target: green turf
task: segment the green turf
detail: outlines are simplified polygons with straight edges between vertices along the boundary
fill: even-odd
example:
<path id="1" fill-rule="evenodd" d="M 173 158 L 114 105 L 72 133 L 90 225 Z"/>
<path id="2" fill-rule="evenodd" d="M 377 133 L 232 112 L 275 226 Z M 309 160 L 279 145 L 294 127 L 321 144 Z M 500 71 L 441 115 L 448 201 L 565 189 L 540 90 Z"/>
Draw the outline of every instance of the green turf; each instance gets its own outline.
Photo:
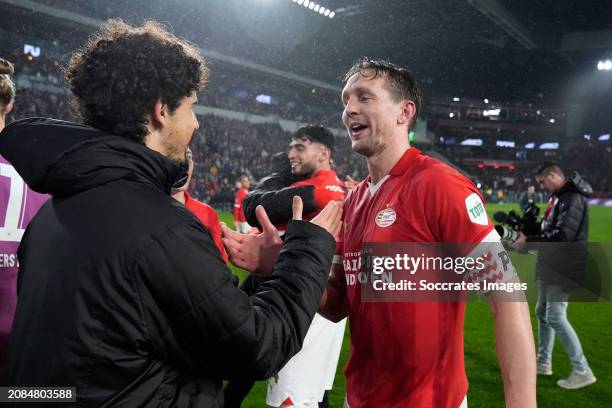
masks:
<path id="1" fill-rule="evenodd" d="M 580 390 L 571 391 L 563 390 L 556 386 L 556 381 L 568 375 L 571 369 L 567 358 L 558 340 L 556 343 L 553 358 L 553 376 L 548 378 L 538 378 L 537 394 L 539 407 L 569 408 L 612 407 L 612 316 L 612 303 L 572 303 L 569 308 L 568 315 L 580 338 L 586 356 L 598 380 L 596 384 Z M 470 385 L 468 400 L 470 408 L 504 407 L 503 387 L 496 358 L 493 331 L 493 321 L 488 305 L 484 302 L 469 302 L 467 307 L 465 326 L 465 351 L 466 369 Z M 612 242 L 612 209 L 593 205 L 590 209 L 590 226 L 589 241 L 594 242 Z M 330 396 L 330 407 L 342 407 L 344 396 L 345 383 L 342 370 L 347 360 L 350 337 L 347 329 L 342 349 L 334 387 Z M 265 407 L 266 382 L 258 382 L 243 404 L 243 407 Z M 513 261 L 518 270 L 529 268 L 533 261 L 525 257 L 513 255 Z M 490 214 L 499 210 L 518 209 L 516 205 L 491 205 L 487 206 Z M 530 303 L 534 335 L 537 335 L 537 322 L 534 315 L 534 304 Z M 221 220 L 232 226 L 232 218 L 231 213 L 220 213 Z M 233 268 L 236 273 L 242 280 L 247 273 Z"/>

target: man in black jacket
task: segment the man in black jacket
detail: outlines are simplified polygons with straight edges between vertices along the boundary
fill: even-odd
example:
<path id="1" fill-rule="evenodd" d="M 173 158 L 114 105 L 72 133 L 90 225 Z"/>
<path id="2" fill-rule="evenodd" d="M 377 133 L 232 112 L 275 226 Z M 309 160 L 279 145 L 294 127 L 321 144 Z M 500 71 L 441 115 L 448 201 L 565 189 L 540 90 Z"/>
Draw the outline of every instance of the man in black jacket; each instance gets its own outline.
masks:
<path id="1" fill-rule="evenodd" d="M 237 280 L 224 263 L 208 231 L 191 213 L 170 196 L 172 186 L 184 184 L 186 148 L 199 125 L 192 109 L 206 78 L 205 63 L 192 46 L 168 33 L 158 24 L 150 21 L 137 28 L 112 19 L 70 60 L 66 76 L 86 125 L 39 118 L 22 120 L 9 125 L 0 136 L 0 151 L 34 190 L 53 195 L 28 227 L 19 251 L 18 305 L 9 348 L 6 385 L 13 387 L 40 386 L 74 386 L 79 406 L 148 407 L 223 407 L 222 381 L 241 372 L 263 380 L 278 371 L 299 349 L 318 306 L 327 279 L 341 216 L 340 206 L 332 202 L 312 223 L 301 221 L 301 204 L 297 198 L 282 250 L 269 279 L 250 297 L 236 287 Z M 258 216 L 265 232 L 254 239 L 275 243 L 281 240 L 260 207 Z"/>
<path id="2" fill-rule="evenodd" d="M 536 266 L 536 280 L 539 284 L 539 294 L 535 312 L 539 322 L 539 339 L 537 363 L 538 375 L 552 376 L 552 353 L 555 334 L 558 335 L 571 362 L 573 370 L 568 378 L 559 380 L 557 384 L 564 389 L 576 389 L 585 387 L 597 381 L 584 355 L 580 341 L 575 331 L 567 318 L 569 292 L 583 286 L 586 270 L 586 248 L 588 237 L 588 208 L 587 199 L 592 193 L 592 187 L 575 172 L 568 180 L 561 168 L 555 162 L 545 162 L 537 170 L 536 179 L 542 189 L 551 194 L 541 225 L 541 233 L 526 237 L 522 232 L 512 247 L 517 250 L 523 247 L 526 243 L 537 243 L 539 254 Z"/>
<path id="3" fill-rule="evenodd" d="M 297 195 L 301 197 L 304 207 L 304 213 L 309 213 L 316 210 L 316 204 L 314 198 L 314 186 L 310 185 L 297 187 L 288 187 L 293 183 L 304 178 L 293 174 L 291 170 L 291 166 L 289 158 L 286 152 L 278 152 L 272 156 L 271 163 L 272 169 L 272 173 L 261 179 L 253 189 L 246 196 L 243 203 L 243 210 L 248 223 L 253 226 L 260 227 L 259 223 L 256 216 L 256 209 L 259 205 L 263 206 L 271 222 L 275 225 L 284 224 L 291 217 L 287 217 L 287 209 L 285 205 L 279 205 L 279 201 L 283 204 L 287 203 L 287 198 L 290 207 L 293 196 Z"/>

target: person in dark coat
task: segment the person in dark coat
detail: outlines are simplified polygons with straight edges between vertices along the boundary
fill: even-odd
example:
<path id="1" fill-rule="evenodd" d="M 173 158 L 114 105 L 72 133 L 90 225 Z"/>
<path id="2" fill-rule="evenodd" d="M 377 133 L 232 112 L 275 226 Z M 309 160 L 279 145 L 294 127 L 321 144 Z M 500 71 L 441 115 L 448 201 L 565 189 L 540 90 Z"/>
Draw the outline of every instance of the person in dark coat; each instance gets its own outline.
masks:
<path id="1" fill-rule="evenodd" d="M 513 249 L 520 249 L 527 243 L 539 250 L 536 266 L 536 280 L 539 286 L 536 314 L 539 324 L 537 367 L 538 375 L 552 376 L 552 354 L 555 335 L 558 336 L 570 360 L 573 369 L 569 377 L 557 381 L 557 385 L 565 389 L 579 389 L 595 383 L 596 379 L 585 357 L 580 340 L 567 317 L 567 310 L 569 303 L 569 293 L 583 287 L 586 273 L 588 228 L 588 199 L 593 193 L 592 187 L 576 172 L 567 178 L 559 165 L 553 162 L 544 162 L 536 171 L 536 179 L 542 189 L 551 194 L 541 225 L 541 232 L 527 236 L 521 232 L 518 239 L 513 245 Z"/>
<path id="2" fill-rule="evenodd" d="M 273 375 L 298 351 L 319 303 L 328 276 L 341 216 L 340 206 L 334 202 L 312 222 L 301 221 L 300 199 L 294 200 L 294 220 L 289 223 L 281 254 L 272 268 L 270 278 L 250 297 L 237 287 L 237 280 L 224 263 L 207 229 L 185 208 L 170 196 L 171 187 L 185 184 L 185 152 L 199 124 L 192 110 L 206 78 L 206 65 L 194 48 L 151 21 L 134 28 L 118 20 L 110 20 L 70 60 L 66 76 L 85 124 L 38 118 L 16 121 L 4 129 L 0 138 L 0 152 L 34 190 L 53 195 L 28 226 L 19 250 L 18 303 L 9 348 L 5 385 L 11 387 L 74 386 L 79 407 L 223 407 L 223 380 L 242 372 L 263 380 Z M 280 243 L 279 235 L 260 208 L 259 219 L 265 232 L 253 239 Z"/>

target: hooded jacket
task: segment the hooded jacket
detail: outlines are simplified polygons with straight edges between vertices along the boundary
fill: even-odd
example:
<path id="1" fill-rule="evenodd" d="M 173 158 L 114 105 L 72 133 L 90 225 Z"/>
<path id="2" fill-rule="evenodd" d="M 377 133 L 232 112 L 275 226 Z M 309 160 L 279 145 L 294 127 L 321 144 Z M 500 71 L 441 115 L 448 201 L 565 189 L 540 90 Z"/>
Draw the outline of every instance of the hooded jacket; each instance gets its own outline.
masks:
<path id="1" fill-rule="evenodd" d="M 591 196 L 593 192 L 592 187 L 577 173 L 573 173 L 564 186 L 552 195 L 549 202 L 551 210 L 543 217 L 540 234 L 528 236 L 526 241 L 537 244 L 530 246 L 539 249 L 539 254 L 536 266 L 536 280 L 543 283 L 559 285 L 569 289 L 579 289 L 584 283 L 587 259 L 588 221 L 588 205 L 587 198 Z"/>
<path id="2" fill-rule="evenodd" d="M 178 165 L 141 144 L 79 124 L 38 118 L 11 123 L 0 135 L 0 151 L 34 190 L 52 195 L 28 227 L 19 250 L 18 304 L 9 347 L 6 386 L 76 386 L 77 406 L 148 407 L 223 407 L 222 380 L 246 373 L 260 379 L 268 378 L 298 351 L 318 305 L 328 274 L 335 245 L 333 237 L 319 226 L 303 221 L 290 222 L 285 243 L 270 279 L 250 297 L 236 287 L 237 278 L 228 270 L 206 228 L 186 209 L 170 196 L 170 188 L 185 172 Z"/>

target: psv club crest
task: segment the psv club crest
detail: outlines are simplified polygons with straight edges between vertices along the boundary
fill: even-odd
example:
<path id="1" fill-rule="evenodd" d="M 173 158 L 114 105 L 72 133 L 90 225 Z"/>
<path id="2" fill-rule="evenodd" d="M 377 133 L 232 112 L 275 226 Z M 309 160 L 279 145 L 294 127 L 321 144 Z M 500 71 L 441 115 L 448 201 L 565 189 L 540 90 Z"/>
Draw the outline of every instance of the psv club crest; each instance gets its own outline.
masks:
<path id="1" fill-rule="evenodd" d="M 383 228 L 391 225 L 396 221 L 397 215 L 393 208 L 385 208 L 377 213 L 375 221 L 378 226 Z"/>

